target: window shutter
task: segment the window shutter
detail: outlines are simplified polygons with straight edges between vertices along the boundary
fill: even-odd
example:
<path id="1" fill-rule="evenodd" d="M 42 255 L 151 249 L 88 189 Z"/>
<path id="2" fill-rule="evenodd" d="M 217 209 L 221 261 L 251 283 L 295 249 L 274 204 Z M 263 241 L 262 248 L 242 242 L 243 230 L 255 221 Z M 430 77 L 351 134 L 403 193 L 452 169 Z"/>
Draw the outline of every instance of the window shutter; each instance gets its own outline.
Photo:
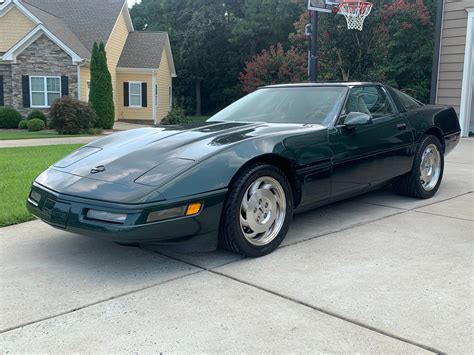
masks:
<path id="1" fill-rule="evenodd" d="M 30 107 L 30 93 L 29 76 L 25 76 L 22 76 L 22 85 L 23 103 L 23 107 L 28 108 Z"/>
<path id="2" fill-rule="evenodd" d="M 0 76 L 0 106 L 4 106 L 4 97 L 3 80 L 3 76 Z"/>
<path id="3" fill-rule="evenodd" d="M 147 107 L 147 83 L 142 83 L 142 107 Z"/>
<path id="4" fill-rule="evenodd" d="M 129 107 L 129 84 L 128 82 L 124 82 L 123 85 L 124 101 L 124 105 L 125 107 Z"/>
<path id="5" fill-rule="evenodd" d="M 61 76 L 61 95 L 62 97 L 67 96 L 69 96 L 69 80 L 68 76 Z"/>

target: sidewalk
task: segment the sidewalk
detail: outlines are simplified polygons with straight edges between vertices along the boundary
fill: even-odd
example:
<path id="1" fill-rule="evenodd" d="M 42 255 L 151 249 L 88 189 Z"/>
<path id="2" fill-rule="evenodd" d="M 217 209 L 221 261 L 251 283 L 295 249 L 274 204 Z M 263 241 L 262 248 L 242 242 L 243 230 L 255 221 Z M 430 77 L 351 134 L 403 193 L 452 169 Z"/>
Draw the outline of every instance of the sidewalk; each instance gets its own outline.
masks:
<path id="1" fill-rule="evenodd" d="M 71 137 L 66 136 L 63 138 L 50 138 L 30 139 L 8 140 L 0 140 L 0 148 L 18 147 L 35 146 L 53 145 L 68 144 L 86 144 L 103 137 L 103 136 L 115 133 L 120 131 L 124 131 L 139 128 L 146 127 L 150 127 L 150 125 L 136 124 L 118 121 L 114 123 L 114 128 L 111 130 L 105 130 L 103 135 L 97 136 Z"/>

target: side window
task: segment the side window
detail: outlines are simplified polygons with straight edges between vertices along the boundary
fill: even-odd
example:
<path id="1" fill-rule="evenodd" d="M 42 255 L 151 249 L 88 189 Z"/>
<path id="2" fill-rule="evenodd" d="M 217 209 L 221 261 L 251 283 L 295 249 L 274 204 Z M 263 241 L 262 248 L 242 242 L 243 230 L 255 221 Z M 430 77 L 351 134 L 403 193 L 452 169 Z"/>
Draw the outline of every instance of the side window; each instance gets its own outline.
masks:
<path id="1" fill-rule="evenodd" d="M 410 96 L 398 90 L 394 89 L 393 89 L 395 92 L 399 101 L 403 105 L 405 109 L 409 110 L 417 108 L 422 106 L 423 105 Z"/>
<path id="2" fill-rule="evenodd" d="M 383 117 L 394 113 L 392 105 L 385 92 L 378 86 L 367 86 L 365 87 L 356 87 L 351 89 L 345 109 L 345 113 L 358 112 L 366 113 L 373 118 Z"/>

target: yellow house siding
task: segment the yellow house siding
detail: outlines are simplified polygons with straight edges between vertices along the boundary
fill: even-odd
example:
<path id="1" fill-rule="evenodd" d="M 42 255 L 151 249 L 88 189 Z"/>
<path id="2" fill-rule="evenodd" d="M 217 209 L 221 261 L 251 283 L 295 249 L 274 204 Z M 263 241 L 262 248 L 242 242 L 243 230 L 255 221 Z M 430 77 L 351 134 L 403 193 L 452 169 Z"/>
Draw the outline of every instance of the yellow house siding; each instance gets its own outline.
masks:
<path id="1" fill-rule="evenodd" d="M 158 96 L 157 118 L 157 122 L 160 122 L 167 114 L 170 110 L 169 95 L 169 89 L 172 85 L 172 81 L 171 74 L 169 68 L 169 64 L 168 59 L 166 54 L 166 50 L 163 50 L 162 58 L 160 64 L 157 74 Z"/>
<path id="2" fill-rule="evenodd" d="M 117 82 L 117 75 L 116 68 L 122 52 L 124 46 L 128 36 L 129 31 L 126 24 L 124 11 L 128 11 L 125 7 L 124 9 L 120 14 L 118 18 L 114 28 L 106 45 L 107 58 L 107 62 L 109 70 L 111 74 L 112 81 L 112 85 L 114 90 L 114 101 L 117 108 L 121 97 L 117 95 L 119 89 L 116 84 Z"/>
<path id="3" fill-rule="evenodd" d="M 35 27 L 35 24 L 22 13 L 15 7 L 12 7 L 4 16 L 0 17 L 0 52 L 6 52 L 21 39 Z"/>
<path id="4" fill-rule="evenodd" d="M 85 65 L 80 67 L 80 97 L 81 101 L 85 101 L 86 102 L 88 101 L 86 85 L 87 85 L 87 81 L 90 81 L 90 66 L 85 66 Z"/>
<path id="5" fill-rule="evenodd" d="M 116 114 L 119 119 L 127 119 L 148 120 L 152 120 L 152 73 L 143 74 L 139 73 L 129 73 L 117 72 L 117 91 L 116 110 Z M 147 82 L 147 107 L 140 108 L 128 107 L 124 107 L 124 96 L 123 83 L 126 82 Z"/>

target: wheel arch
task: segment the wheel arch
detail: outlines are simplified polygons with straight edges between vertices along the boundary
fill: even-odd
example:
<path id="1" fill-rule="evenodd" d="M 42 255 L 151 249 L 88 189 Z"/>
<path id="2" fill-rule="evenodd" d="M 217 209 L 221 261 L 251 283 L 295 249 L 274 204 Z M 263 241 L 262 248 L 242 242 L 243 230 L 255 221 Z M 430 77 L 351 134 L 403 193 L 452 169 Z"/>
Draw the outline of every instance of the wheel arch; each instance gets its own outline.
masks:
<path id="1" fill-rule="evenodd" d="M 256 164 L 268 164 L 276 166 L 284 172 L 290 182 L 292 190 L 293 196 L 293 201 L 294 207 L 297 207 L 301 201 L 301 184 L 299 181 L 294 167 L 290 160 L 280 155 L 273 153 L 269 153 L 257 156 L 249 160 L 238 169 L 230 182 L 229 186 L 232 185 L 235 180 L 243 170 L 245 170 L 248 166 Z"/>
<path id="2" fill-rule="evenodd" d="M 436 127 L 437 126 L 433 126 L 426 130 L 422 136 L 422 137 L 428 135 L 432 135 L 438 138 L 442 146 L 443 152 L 444 154 L 445 148 L 445 139 L 443 133 L 440 128 Z"/>

